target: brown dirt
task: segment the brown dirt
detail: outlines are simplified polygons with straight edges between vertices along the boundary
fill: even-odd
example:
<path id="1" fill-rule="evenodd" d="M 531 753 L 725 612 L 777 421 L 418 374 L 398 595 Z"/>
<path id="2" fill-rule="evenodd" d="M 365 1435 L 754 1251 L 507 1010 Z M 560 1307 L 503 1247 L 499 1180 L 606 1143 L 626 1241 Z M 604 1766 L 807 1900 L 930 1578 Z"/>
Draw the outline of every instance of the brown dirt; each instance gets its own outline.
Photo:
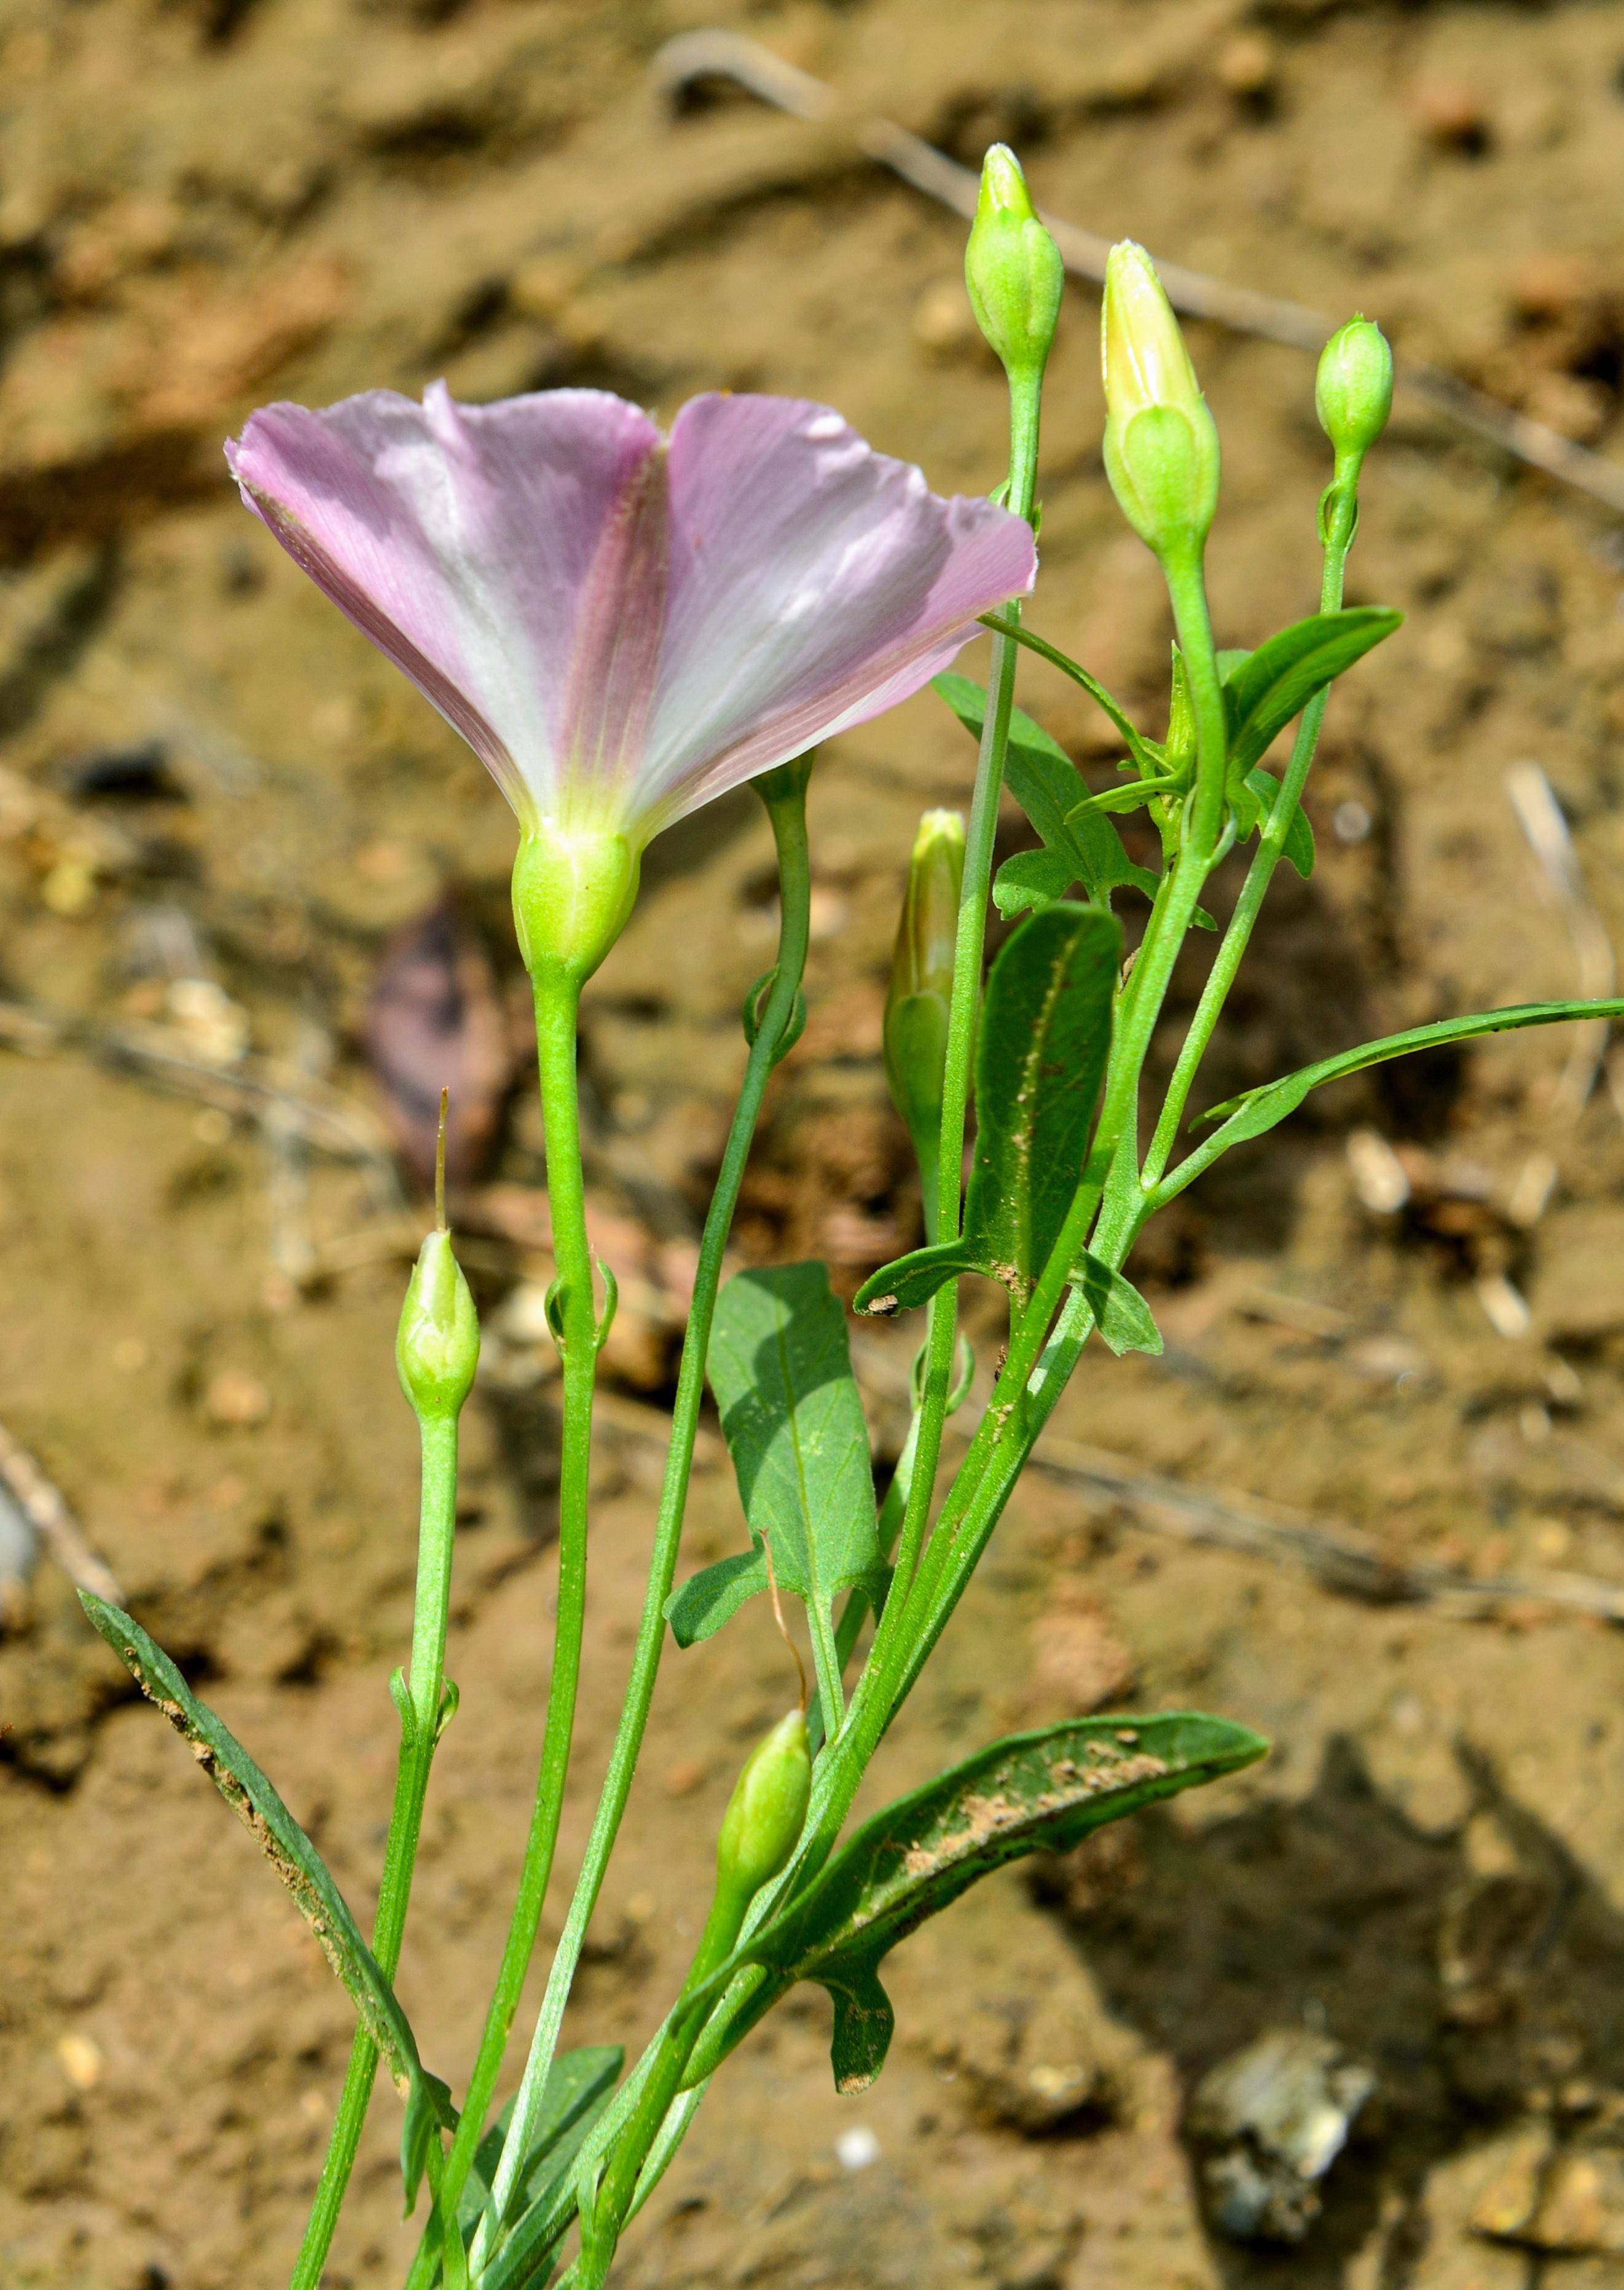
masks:
<path id="1" fill-rule="evenodd" d="M 443 373 L 474 396 L 564 381 L 605 382 L 665 409 L 717 383 L 815 393 L 944 487 L 999 476 L 1000 385 L 961 319 L 958 228 L 845 146 L 731 100 L 664 112 L 644 77 L 657 43 L 708 19 L 700 0 L 12 0 L 0 13 L 0 982 L 7 996 L 120 1026 L 246 1016 L 254 1045 L 365 1099 L 357 1042 L 389 933 L 448 886 L 514 985 L 502 917 L 509 825 L 474 760 L 252 528 L 228 492 L 220 436 L 268 395 L 320 401 Z M 1624 1653 L 1604 1626 L 1528 1605 L 1468 1622 L 1358 1605 L 1257 1559 L 1189 1551 L 1035 1478 L 1015 1507 L 875 1787 L 919 1780 L 1001 1728 L 1075 1706 L 1080 1677 L 1230 1713 L 1271 1733 L 1270 1762 L 1033 1884 L 1011 1872 L 928 1926 L 890 1967 L 900 2032 L 882 2082 L 860 2101 L 829 2087 L 826 2005 L 798 1996 L 720 2078 L 684 2155 L 626 2246 L 627 2285 L 1517 2287 L 1553 2254 L 1576 2290 L 1617 2279 L 1624 2116 Z M 392 1382 L 399 1254 L 366 1175 L 73 1052 L 6 1057 L 0 1165 L 0 1419 L 41 1456 L 156 1634 L 254 1747 L 364 1907 L 387 1811 L 396 1660 L 410 1599 L 411 1426 Z M 1424 354 L 1618 451 L 1623 28 L 1615 9 L 1333 0 L 918 0 L 723 10 L 807 67 L 965 156 L 1010 133 L 1058 211 L 1332 312 L 1361 305 Z M 1556 1090 L 1565 1046 L 1539 1034 L 1350 1084 L 1179 1205 L 1140 1269 L 1169 1336 L 1161 1363 L 1091 1359 L 1059 1428 L 1162 1473 L 1275 1497 L 1480 1573 L 1537 1565 L 1624 1580 L 1624 1176 L 1620 1117 L 1607 1089 L 1565 1116 Z M 285 2280 L 349 2040 L 349 2015 L 313 1940 L 48 1570 L 0 1647 L 0 2279 L 55 2290 L 221 2290 Z M 1308 886 L 1287 885 L 1215 1061 L 1214 1096 L 1312 1053 L 1452 1009 L 1569 990 L 1560 917 L 1541 905 L 1503 776 L 1533 758 L 1567 805 L 1602 917 L 1623 931 L 1624 620 L 1616 533 L 1583 507 L 1404 410 L 1371 472 L 1353 593 L 1411 616 L 1381 669 L 1362 669 L 1335 702 L 1311 810 L 1323 861 Z M 674 1285 L 739 1061 L 736 1012 L 770 957 L 769 845 L 748 795 L 660 845 L 586 1018 L 595 1185 L 608 1254 L 639 1268 L 602 1455 L 580 1781 L 564 1827 L 578 1853 L 623 1675 L 659 1459 L 645 1395 L 659 1394 Z M 483 1300 L 492 1311 L 521 1277 L 530 1338 L 493 1348 L 472 1409 L 451 1670 L 464 1689 L 442 1753 L 403 1990 L 430 2062 L 460 2072 L 512 1884 L 540 1726 L 549 1596 L 550 1393 L 534 1346 L 539 1125 L 522 1090 L 488 1183 L 464 1213 Z M 908 1240 L 915 1212 L 876 1048 L 899 864 L 917 810 L 968 787 L 968 744 L 927 699 L 836 745 L 814 788 L 819 911 L 803 1049 L 779 1080 L 740 1235 L 745 1248 L 830 1256 L 848 1286 Z M 574 2020 L 577 2036 L 637 2043 L 669 1992 L 698 1917 L 706 1838 L 745 1744 L 783 1704 L 783 1661 L 751 1609 L 716 1643 L 669 1661 Z M 1201 2074 L 1267 2028 L 1319 2024 L 1375 2066 L 1380 2093 L 1295 2254 L 1227 2243 L 1204 2222 L 1186 2097 Z M 1223 636 L 1244 643 L 1309 607 L 1320 451 L 1296 354 L 1204 333 L 1197 348 L 1228 457 L 1213 567 Z M 1055 361 L 1048 412 L 1042 626 L 1149 706 L 1166 660 L 1154 568 L 1122 530 L 1100 473 L 1093 310 L 1076 293 Z M 399 2281 L 387 2094 L 331 2280 Z M 1410 1153 L 1415 1193 L 1401 1218 L 1361 1208 L 1344 1146 L 1373 1128 Z M 172 785 L 144 804 L 88 793 L 84 763 L 156 743 Z M 733 1547 L 735 1498 L 708 1447 L 694 1489 L 693 1559 Z M 1036 672 L 1025 696 L 1084 757 L 1105 752 L 1074 697 Z M 1476 1282 L 1503 1274 L 1530 1300 L 1523 1335 L 1495 1333 Z M 1532 1154 L 1557 1165 L 1533 1225 L 1503 1213 Z M 833 2142 L 854 2124 L 880 2158 L 860 2171 Z M 1528 2155 L 1569 2158 L 1535 2201 Z M 894 1374 L 908 1334 L 868 1340 Z"/>

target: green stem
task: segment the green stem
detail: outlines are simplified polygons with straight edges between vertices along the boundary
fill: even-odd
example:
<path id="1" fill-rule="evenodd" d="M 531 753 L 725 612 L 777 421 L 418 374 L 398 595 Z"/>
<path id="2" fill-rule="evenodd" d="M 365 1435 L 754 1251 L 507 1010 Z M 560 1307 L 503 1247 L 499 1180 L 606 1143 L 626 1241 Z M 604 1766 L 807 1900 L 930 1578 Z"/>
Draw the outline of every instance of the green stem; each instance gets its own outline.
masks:
<path id="1" fill-rule="evenodd" d="M 420 1520 L 412 1649 L 392 1807 L 372 1950 L 387 1980 L 397 1968 L 409 1903 L 428 1779 L 440 1723 L 457 1481 L 458 1426 L 456 1417 L 420 1418 L 421 1456 Z M 378 2048 L 365 2031 L 357 2031 L 313 2206 L 291 2282 L 291 2290 L 318 2290 L 367 2114 L 378 2066 Z"/>
<path id="2" fill-rule="evenodd" d="M 967 832 L 948 1026 L 940 1146 L 934 1171 L 934 1229 L 937 1238 L 952 1237 L 961 1230 L 962 1167 L 968 1114 L 991 872 L 1019 649 L 1006 634 L 994 637 L 981 742 Z M 931 1299 L 924 1381 L 918 1415 L 914 1466 L 902 1522 L 893 1588 L 869 1658 L 873 1667 L 919 1561 L 929 1519 L 954 1365 L 956 1328 L 956 1282 L 948 1282 Z M 1030 522 L 1035 506 L 1038 454 L 1041 383 L 1012 381 L 1008 507 Z M 1019 620 L 1019 604 L 1011 604 L 1009 616 Z"/>
<path id="3" fill-rule="evenodd" d="M 666 1634 L 664 1613 L 677 1559 L 704 1386 L 704 1373 L 724 1256 L 767 1084 L 794 1020 L 809 942 L 810 864 L 805 822 L 805 773 L 796 769 L 759 783 L 772 823 L 780 879 L 780 920 L 777 965 L 759 1018 L 702 1236 L 681 1361 L 659 1512 L 641 1620 L 617 1732 L 587 1849 L 553 1964 L 487 2214 L 474 2254 L 482 2254 L 490 2217 L 503 2221 L 544 2096 L 562 2020 L 587 1932 L 620 1829 L 644 1734 Z"/>
<path id="4" fill-rule="evenodd" d="M 554 1651 L 538 1782 L 518 1887 L 498 1977 L 455 2136 L 445 2163 L 436 2208 L 407 2279 L 412 2290 L 430 2282 L 442 2242 L 460 2241 L 457 2209 L 484 2126 L 540 1925 L 555 1853 L 572 1742 L 580 1672 L 586 1588 L 588 1500 L 597 1333 L 592 1259 L 586 1232 L 576 1066 L 579 982 L 545 974 L 536 981 L 535 1015 L 556 1283 L 553 1293 L 563 1359 L 563 1425 L 559 1490 L 558 1580 Z"/>
<path id="5" fill-rule="evenodd" d="M 1328 688 L 1311 698 L 1300 719 L 1288 767 L 1262 830 L 1248 873 L 1180 1051 L 1141 1173 L 1143 1189 L 1151 1191 L 1165 1170 L 1193 1083 L 1241 964 L 1298 809 L 1314 757 L 1329 695 Z M 1356 523 L 1357 456 L 1339 457 L 1324 509 L 1321 612 L 1335 612 L 1342 605 L 1346 562 Z"/>

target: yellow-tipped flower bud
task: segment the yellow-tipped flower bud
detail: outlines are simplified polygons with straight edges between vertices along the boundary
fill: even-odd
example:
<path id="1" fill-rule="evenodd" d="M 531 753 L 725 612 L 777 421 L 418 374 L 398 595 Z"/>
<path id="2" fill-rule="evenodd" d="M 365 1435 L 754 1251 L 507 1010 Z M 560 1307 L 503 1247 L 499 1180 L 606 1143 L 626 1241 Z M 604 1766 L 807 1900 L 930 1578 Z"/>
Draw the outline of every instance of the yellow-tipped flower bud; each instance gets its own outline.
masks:
<path id="1" fill-rule="evenodd" d="M 1375 323 L 1357 316 L 1333 334 L 1322 353 L 1316 375 L 1316 401 L 1319 420 L 1338 456 L 1362 456 L 1381 434 L 1390 415 L 1394 381 L 1393 355 L 1385 338 Z"/>
<path id="2" fill-rule="evenodd" d="M 743 1767 L 724 1814 L 717 1842 L 717 1902 L 725 1895 L 741 1906 L 785 1866 L 801 1835 L 810 1796 L 812 1764 L 808 1731 L 804 1713 L 796 1709 L 781 1720 L 756 1748 Z"/>
<path id="3" fill-rule="evenodd" d="M 922 1166 L 933 1169 L 939 1139 L 959 901 L 964 865 L 965 828 L 962 813 L 935 809 L 923 815 L 914 846 L 896 941 L 883 1027 L 884 1061 L 892 1099 L 913 1139 Z"/>
<path id="4" fill-rule="evenodd" d="M 426 1237 L 410 1281 L 397 1331 L 396 1360 L 403 1390 L 420 1419 L 452 1420 L 459 1414 L 474 1381 L 481 1342 L 475 1303 L 445 1230 L 437 1228 Z"/>
<path id="5" fill-rule="evenodd" d="M 1215 513 L 1221 460 L 1216 428 L 1199 387 L 1180 327 L 1148 254 L 1132 241 L 1116 244 L 1108 261 L 1102 314 L 1102 348 L 1107 416 L 1102 451 L 1108 479 L 1129 523 L 1158 556 L 1201 551 Z"/>
<path id="6" fill-rule="evenodd" d="M 1064 264 L 1059 250 L 1033 206 L 1019 162 L 1006 145 L 991 146 L 984 160 L 976 213 L 966 246 L 965 277 L 971 305 L 980 330 L 1003 363 L 1012 381 L 1035 386 L 1041 379 L 1056 329 L 1064 284 Z"/>

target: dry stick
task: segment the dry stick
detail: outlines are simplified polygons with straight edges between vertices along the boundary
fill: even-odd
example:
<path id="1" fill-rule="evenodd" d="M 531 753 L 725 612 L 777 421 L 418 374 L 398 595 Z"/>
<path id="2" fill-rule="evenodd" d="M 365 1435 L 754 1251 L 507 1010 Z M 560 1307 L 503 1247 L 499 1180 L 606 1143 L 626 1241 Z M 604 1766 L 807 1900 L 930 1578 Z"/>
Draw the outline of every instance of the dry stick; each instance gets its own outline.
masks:
<path id="1" fill-rule="evenodd" d="M 1400 385 L 1462 428 L 1617 512 L 1624 513 L 1624 469 L 1431 364 L 1404 364 L 1396 370 Z M 730 78 L 764 102 L 806 122 L 836 122 L 845 108 L 835 90 L 746 36 L 713 28 L 676 36 L 657 52 L 651 68 L 660 85 L 674 96 L 704 78 Z M 1156 268 L 1175 308 L 1243 333 L 1317 354 L 1334 329 L 1333 322 L 1304 305 L 1228 284 L 1183 266 L 1157 260 Z M 930 197 L 969 220 L 976 211 L 979 175 L 897 124 L 878 116 L 854 116 L 848 121 L 852 140 L 866 154 Z M 1097 284 L 1102 282 L 1111 242 L 1045 212 L 1042 216 L 1070 273 Z"/>
<path id="2" fill-rule="evenodd" d="M 1589 999 L 1607 999 L 1617 992 L 1618 966 L 1611 939 L 1588 891 L 1568 825 L 1545 772 L 1536 762 L 1525 761 L 1514 765 L 1506 774 L 1507 792 L 1539 867 L 1542 894 L 1560 911 L 1574 952 L 1579 995 Z M 1589 1100 L 1604 1059 L 1610 1027 L 1605 1020 L 1574 1028 L 1575 1038 L 1558 1090 L 1557 1109 L 1572 1115 L 1580 1112 Z"/>
<path id="3" fill-rule="evenodd" d="M 0 1424 L 0 1479 L 41 1543 L 73 1584 L 118 1607 L 124 1605 L 124 1594 L 116 1578 L 93 1549 L 63 1496 L 29 1453 Z"/>

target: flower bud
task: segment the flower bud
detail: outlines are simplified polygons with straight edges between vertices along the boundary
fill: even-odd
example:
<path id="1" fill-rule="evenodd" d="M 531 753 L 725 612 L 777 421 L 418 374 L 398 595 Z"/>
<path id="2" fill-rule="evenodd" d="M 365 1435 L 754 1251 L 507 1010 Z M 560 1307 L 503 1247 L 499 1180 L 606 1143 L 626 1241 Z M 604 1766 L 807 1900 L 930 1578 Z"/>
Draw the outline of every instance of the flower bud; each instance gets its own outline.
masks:
<path id="1" fill-rule="evenodd" d="M 1316 375 L 1316 403 L 1319 420 L 1338 456 L 1362 456 L 1380 435 L 1389 419 L 1395 372 L 1390 348 L 1377 324 L 1362 316 L 1354 317 L 1333 334 L 1322 353 Z"/>
<path id="2" fill-rule="evenodd" d="M 812 1766 L 808 1731 L 804 1713 L 797 1709 L 782 1719 L 756 1748 L 743 1767 L 724 1814 L 717 1842 L 717 1901 L 725 1894 L 740 1906 L 783 1868 L 801 1835 L 810 1796 Z"/>
<path id="3" fill-rule="evenodd" d="M 410 1281 L 397 1331 L 396 1360 L 402 1388 L 416 1413 L 423 1420 L 455 1420 L 474 1381 L 481 1341 L 475 1303 L 444 1229 L 436 1229 L 426 1236 Z"/>
<path id="4" fill-rule="evenodd" d="M 527 828 L 517 850 L 512 877 L 513 906 L 521 955 L 537 983 L 547 973 L 580 986 L 601 964 L 628 920 L 638 886 L 641 852 L 626 835 L 605 826 L 565 826 L 556 821 L 542 820 Z"/>
<path id="5" fill-rule="evenodd" d="M 995 144 L 985 156 L 975 216 L 966 247 L 965 273 L 968 293 L 979 327 L 1002 361 L 1012 381 L 1036 385 L 1041 379 L 1055 332 L 1064 284 L 1064 264 L 1058 248 L 1033 207 L 1019 162 L 1006 146 Z"/>
<path id="6" fill-rule="evenodd" d="M 897 937 L 883 1024 L 884 1062 L 893 1102 L 918 1147 L 924 1135 L 933 1151 L 940 1120 L 948 1013 L 954 971 L 957 915 L 964 862 L 965 827 L 961 813 L 935 809 L 923 815 L 914 846 Z"/>
<path id="7" fill-rule="evenodd" d="M 1108 260 L 1102 313 L 1102 349 L 1107 417 L 1102 449 L 1108 479 L 1130 524 L 1159 556 L 1203 548 L 1215 511 L 1220 479 L 1220 449 L 1216 428 L 1200 389 L 1179 324 L 1148 255 L 1132 241 L 1115 245 Z"/>

